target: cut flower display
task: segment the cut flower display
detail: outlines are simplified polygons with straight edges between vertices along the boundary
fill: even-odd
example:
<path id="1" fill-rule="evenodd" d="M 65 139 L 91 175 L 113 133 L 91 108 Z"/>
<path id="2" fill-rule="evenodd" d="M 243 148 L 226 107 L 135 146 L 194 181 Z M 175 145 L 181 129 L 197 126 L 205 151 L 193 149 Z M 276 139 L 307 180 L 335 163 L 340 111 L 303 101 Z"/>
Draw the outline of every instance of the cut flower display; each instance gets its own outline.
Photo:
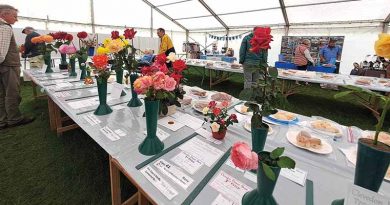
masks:
<path id="1" fill-rule="evenodd" d="M 210 120 L 212 132 L 220 132 L 226 130 L 228 126 L 238 122 L 237 117 L 235 114 L 228 115 L 227 112 L 227 108 L 229 104 L 229 102 L 225 101 L 221 102 L 219 106 L 217 102 L 213 101 L 210 101 L 208 106 L 203 108 L 202 113 L 210 118 Z M 209 119 L 205 117 L 205 121 L 209 121 Z"/>

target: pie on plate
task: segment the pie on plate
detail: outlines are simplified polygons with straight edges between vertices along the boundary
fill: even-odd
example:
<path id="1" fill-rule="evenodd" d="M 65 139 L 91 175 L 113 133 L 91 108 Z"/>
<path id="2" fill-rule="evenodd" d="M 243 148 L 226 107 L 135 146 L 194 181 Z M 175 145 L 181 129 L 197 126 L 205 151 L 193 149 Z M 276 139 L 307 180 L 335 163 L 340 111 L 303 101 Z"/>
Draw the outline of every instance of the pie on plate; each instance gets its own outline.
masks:
<path id="1" fill-rule="evenodd" d="M 305 131 L 288 131 L 286 135 L 287 135 L 287 140 L 292 144 L 297 147 L 308 150 L 309 151 L 320 154 L 327 154 L 332 153 L 333 149 L 331 145 L 325 140 L 323 140 L 316 136 Z"/>
<path id="2" fill-rule="evenodd" d="M 217 92 L 219 93 L 216 93 L 211 96 L 211 100 L 216 101 L 222 102 L 223 101 L 231 101 L 232 97 L 232 96 L 226 93 L 222 92 Z"/>
<path id="3" fill-rule="evenodd" d="M 190 92 L 192 95 L 203 98 L 207 97 L 207 92 L 203 90 L 195 89 L 191 89 Z"/>
<path id="4" fill-rule="evenodd" d="M 324 132 L 328 134 L 335 134 L 333 135 L 337 136 L 341 137 L 342 135 L 341 131 L 338 127 L 338 126 L 333 123 L 330 122 L 325 120 L 315 120 L 317 121 L 312 121 L 310 124 L 312 128 L 322 132 Z"/>
<path id="5" fill-rule="evenodd" d="M 359 78 L 361 79 L 357 79 L 355 82 L 355 84 L 362 85 L 370 85 L 371 84 L 371 80 L 367 79 L 365 79 Z"/>
<path id="6" fill-rule="evenodd" d="M 282 111 L 278 111 L 276 114 L 270 115 L 270 117 L 278 120 L 285 121 L 289 121 L 287 122 L 293 121 L 297 118 L 295 114 L 288 112 Z"/>

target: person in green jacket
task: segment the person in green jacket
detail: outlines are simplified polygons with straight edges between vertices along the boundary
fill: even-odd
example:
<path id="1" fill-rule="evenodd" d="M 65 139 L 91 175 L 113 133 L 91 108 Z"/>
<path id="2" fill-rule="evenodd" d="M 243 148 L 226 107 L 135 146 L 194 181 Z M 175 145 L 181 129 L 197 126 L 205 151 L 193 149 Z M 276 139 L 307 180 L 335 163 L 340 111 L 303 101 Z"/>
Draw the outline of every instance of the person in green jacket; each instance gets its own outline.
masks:
<path id="1" fill-rule="evenodd" d="M 244 71 L 244 89 L 251 88 L 253 84 L 257 81 L 260 75 L 259 71 L 259 67 L 261 60 L 265 59 L 264 60 L 263 62 L 267 62 L 267 57 L 268 53 L 267 50 L 262 50 L 258 53 L 251 52 L 250 50 L 251 48 L 250 41 L 254 35 L 252 31 L 251 33 L 243 38 L 240 48 L 239 57 L 239 63 L 243 65 Z M 256 28 L 256 26 L 253 30 L 253 32 Z"/>

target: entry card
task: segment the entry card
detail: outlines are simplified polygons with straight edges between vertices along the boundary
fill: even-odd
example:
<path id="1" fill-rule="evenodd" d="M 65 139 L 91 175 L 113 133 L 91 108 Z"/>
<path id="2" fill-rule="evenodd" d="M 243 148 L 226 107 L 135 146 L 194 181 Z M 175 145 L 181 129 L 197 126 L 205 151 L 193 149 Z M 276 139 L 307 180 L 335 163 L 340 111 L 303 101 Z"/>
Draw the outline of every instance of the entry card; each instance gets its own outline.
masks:
<path id="1" fill-rule="evenodd" d="M 290 180 L 302 186 L 305 186 L 306 178 L 307 176 L 307 172 L 298 168 L 292 169 L 288 169 L 284 168 L 282 169 L 281 170 L 280 175 L 285 177 Z"/>
<path id="2" fill-rule="evenodd" d="M 390 204 L 390 198 L 380 195 L 377 193 L 370 190 L 365 189 L 359 186 L 350 183 L 347 196 L 344 203 L 346 205 L 386 205 Z"/>
<path id="3" fill-rule="evenodd" d="M 216 190 L 221 194 L 228 198 L 236 204 L 240 204 L 243 195 L 247 192 L 252 190 L 252 188 L 231 176 L 223 171 L 221 171 L 210 184 L 210 186 L 214 188 Z"/>
<path id="4" fill-rule="evenodd" d="M 213 201 L 211 205 L 237 205 L 237 204 L 224 197 L 223 197 L 220 193 L 214 201 Z"/>
<path id="5" fill-rule="evenodd" d="M 72 96 L 71 95 L 69 91 L 65 91 L 63 92 L 58 92 L 54 93 L 55 96 L 59 98 L 64 98 Z"/>
<path id="6" fill-rule="evenodd" d="M 189 127 L 195 130 L 200 128 L 203 125 L 204 121 L 195 117 L 192 116 L 188 114 L 184 114 L 182 115 L 181 115 L 177 118 L 176 119 L 180 122 Z"/>
<path id="7" fill-rule="evenodd" d="M 179 147 L 181 150 L 186 152 L 194 156 L 202 161 L 209 167 L 217 161 L 223 154 L 224 153 L 220 150 L 197 138 L 196 139 L 196 136 Z"/>
<path id="8" fill-rule="evenodd" d="M 75 101 L 69 102 L 68 105 L 73 109 L 80 109 L 85 107 L 94 106 L 99 104 L 100 103 L 95 100 L 91 99 L 84 99 L 86 100 Z"/>
<path id="9" fill-rule="evenodd" d="M 99 130 L 108 138 L 112 141 L 115 141 L 120 139 L 120 138 L 112 129 L 107 126 L 104 127 Z"/>
<path id="10" fill-rule="evenodd" d="M 119 99 L 121 96 L 122 90 L 124 89 L 124 85 L 122 84 L 120 84 L 116 82 L 115 82 L 111 84 L 111 95 L 112 99 Z"/>
<path id="11" fill-rule="evenodd" d="M 177 155 L 175 156 L 170 160 L 180 167 L 192 175 L 194 174 L 202 167 L 204 163 L 200 160 L 193 156 L 187 153 L 182 151 Z"/>
<path id="12" fill-rule="evenodd" d="M 181 123 L 177 120 L 176 120 L 173 118 L 169 116 L 167 116 L 158 120 L 158 124 L 163 126 L 175 132 L 176 131 L 185 126 Z"/>
<path id="13" fill-rule="evenodd" d="M 193 182 L 194 180 L 186 174 L 181 171 L 180 169 L 168 162 L 163 159 L 160 159 L 154 163 L 154 167 L 155 165 L 161 172 L 167 176 L 177 184 L 181 186 L 183 189 L 187 189 Z"/>
<path id="14" fill-rule="evenodd" d="M 174 197 L 178 195 L 178 192 L 153 169 L 152 169 L 150 165 L 149 165 L 142 169 L 141 172 L 157 189 L 169 200 L 173 199 Z"/>
<path id="15" fill-rule="evenodd" d="M 158 138 L 162 141 L 163 141 L 170 136 L 170 134 L 161 129 L 157 127 L 157 129 L 156 134 Z M 145 129 L 144 134 L 147 135 L 147 131 Z"/>
<path id="16" fill-rule="evenodd" d="M 96 125 L 97 124 L 101 123 L 101 121 L 93 114 L 86 114 L 88 115 L 84 115 L 83 118 L 85 120 L 92 126 Z"/>
<path id="17" fill-rule="evenodd" d="M 208 131 L 201 127 L 202 128 L 197 129 L 195 132 L 206 139 L 207 141 L 212 142 L 215 144 L 222 144 L 223 141 L 219 140 L 216 139 L 212 137 L 212 133 L 209 131 Z"/>

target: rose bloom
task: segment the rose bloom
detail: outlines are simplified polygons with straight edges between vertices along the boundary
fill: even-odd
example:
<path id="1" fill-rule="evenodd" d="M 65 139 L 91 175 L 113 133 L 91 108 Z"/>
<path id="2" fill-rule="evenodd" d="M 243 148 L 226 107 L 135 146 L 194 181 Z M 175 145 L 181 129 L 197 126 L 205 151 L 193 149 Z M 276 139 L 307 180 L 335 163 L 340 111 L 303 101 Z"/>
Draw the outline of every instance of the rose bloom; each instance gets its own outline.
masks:
<path id="1" fill-rule="evenodd" d="M 77 33 L 77 37 L 81 39 L 84 39 L 88 37 L 88 33 L 84 31 Z"/>
<path id="2" fill-rule="evenodd" d="M 214 101 L 210 101 L 208 106 L 209 108 L 213 108 L 216 107 L 217 103 Z"/>
<path id="3" fill-rule="evenodd" d="M 221 113 L 221 109 L 219 108 L 214 108 L 213 110 L 213 114 L 216 116 L 220 115 Z"/>
<path id="4" fill-rule="evenodd" d="M 179 84 L 181 79 L 182 79 L 183 76 L 179 74 L 175 73 L 172 73 L 171 75 L 170 73 L 170 77 L 174 78 L 177 83 L 177 86 Z"/>
<path id="5" fill-rule="evenodd" d="M 166 57 L 167 61 L 174 62 L 176 61 L 176 54 L 174 52 L 170 52 L 168 56 Z"/>
<path id="6" fill-rule="evenodd" d="M 251 48 L 250 50 L 253 52 L 258 53 L 260 50 L 265 49 L 269 49 L 271 48 L 270 45 L 269 45 L 272 40 L 272 35 L 270 35 L 271 31 L 272 30 L 268 27 L 259 27 L 255 29 L 253 38 L 250 40 Z"/>
<path id="7" fill-rule="evenodd" d="M 176 60 L 175 63 L 174 61 L 172 66 L 175 71 L 180 73 L 187 68 L 187 66 L 183 60 Z"/>
<path id="8" fill-rule="evenodd" d="M 159 71 L 164 72 L 162 73 L 167 74 L 169 72 L 168 68 L 165 63 L 158 66 L 159 67 Z"/>
<path id="9" fill-rule="evenodd" d="M 39 37 L 33 37 L 31 40 L 32 43 L 35 44 L 40 43 L 44 40 L 40 37 L 42 36 L 37 36 Z"/>
<path id="10" fill-rule="evenodd" d="M 164 79 L 165 86 L 164 84 L 164 89 L 168 91 L 173 91 L 175 89 L 176 85 L 176 81 L 172 78 L 168 76 L 165 76 L 165 81 Z"/>
<path id="11" fill-rule="evenodd" d="M 108 45 L 105 45 L 106 49 L 107 47 L 111 53 L 117 53 L 123 49 L 123 46 L 121 42 L 117 40 L 113 40 L 109 42 Z"/>
<path id="12" fill-rule="evenodd" d="M 65 40 L 70 41 L 74 40 L 73 39 L 73 35 L 69 34 L 68 33 L 65 37 Z"/>
<path id="13" fill-rule="evenodd" d="M 139 93 L 137 94 L 142 94 L 146 93 L 148 89 L 152 86 L 153 86 L 153 80 L 151 76 L 145 76 L 138 78 L 133 84 L 135 92 Z"/>
<path id="14" fill-rule="evenodd" d="M 251 149 L 247 143 L 243 142 L 238 142 L 233 145 L 231 152 L 231 159 L 235 166 L 239 168 L 244 170 L 248 170 L 257 169 L 258 167 L 258 156 L 255 152 L 251 151 Z"/>
<path id="15" fill-rule="evenodd" d="M 211 125 L 212 132 L 218 132 L 220 127 L 220 126 L 217 122 L 213 122 Z"/>
<path id="16" fill-rule="evenodd" d="M 135 35 L 137 32 L 138 31 L 134 31 L 134 28 L 130 29 L 127 29 L 124 31 L 124 35 L 126 39 L 133 39 Z"/>
<path id="17" fill-rule="evenodd" d="M 108 56 L 106 55 L 96 55 L 92 57 L 93 64 L 98 70 L 102 70 L 106 69 L 106 68 L 108 64 Z"/>
<path id="18" fill-rule="evenodd" d="M 204 107 L 202 111 L 203 114 L 206 115 L 208 114 L 209 108 L 210 107 Z"/>
<path id="19" fill-rule="evenodd" d="M 111 38 L 114 39 L 118 39 L 119 37 L 119 32 L 117 31 L 112 31 L 111 34 Z"/>
<path id="20" fill-rule="evenodd" d="M 237 116 L 234 114 L 232 114 L 228 117 L 233 121 L 237 121 Z"/>
<path id="21" fill-rule="evenodd" d="M 155 62 L 159 64 L 165 64 L 166 60 L 166 55 L 164 53 L 160 53 L 162 54 L 157 55 L 155 59 Z"/>
<path id="22" fill-rule="evenodd" d="M 220 104 L 224 107 L 228 107 L 229 103 L 228 101 L 224 101 Z"/>
<path id="23" fill-rule="evenodd" d="M 377 56 L 380 56 L 386 58 L 390 58 L 390 34 L 389 34 L 381 33 L 383 34 L 379 34 L 379 38 L 378 39 L 375 43 L 374 48 Z"/>
<path id="24" fill-rule="evenodd" d="M 68 54 L 72 54 L 76 53 L 77 50 L 75 46 L 71 45 L 70 44 L 67 48 L 66 54 L 67 53 Z"/>
<path id="25" fill-rule="evenodd" d="M 165 74 L 159 71 L 160 72 L 156 72 L 153 76 L 153 79 L 154 89 L 158 90 L 163 89 L 164 89 L 165 85 Z"/>
<path id="26" fill-rule="evenodd" d="M 62 54 L 66 54 L 67 49 L 68 45 L 64 44 L 62 45 L 58 48 L 58 51 Z"/>
<path id="27" fill-rule="evenodd" d="M 104 47 L 98 47 L 97 52 L 98 55 L 102 55 L 107 54 L 109 53 L 109 49 L 108 49 Z"/>

